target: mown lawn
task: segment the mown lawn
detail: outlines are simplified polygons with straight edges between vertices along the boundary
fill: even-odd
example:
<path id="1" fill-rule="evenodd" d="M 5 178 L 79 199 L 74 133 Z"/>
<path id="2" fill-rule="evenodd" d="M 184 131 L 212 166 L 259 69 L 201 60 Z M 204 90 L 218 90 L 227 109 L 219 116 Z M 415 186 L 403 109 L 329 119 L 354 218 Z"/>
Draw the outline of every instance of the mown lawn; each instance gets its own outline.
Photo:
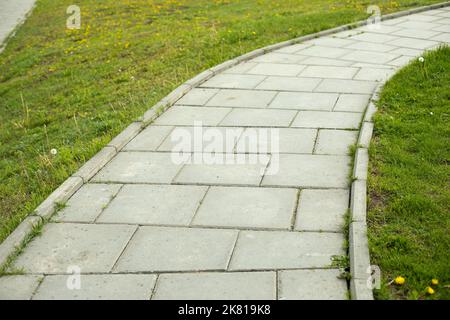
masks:
<path id="1" fill-rule="evenodd" d="M 289 0 L 280 1 L 258 0 L 165 0 L 79 0 L 75 3 L 81 8 L 81 30 L 65 30 L 67 6 L 74 4 L 72 0 L 38 0 L 34 12 L 0 56 L 0 242 L 54 189 L 133 120 L 177 86 L 201 71 L 233 57 L 266 45 L 362 19 L 367 17 L 366 10 L 371 1 Z M 383 14 L 416 6 L 439 2 L 440 0 L 400 0 L 396 1 L 379 1 Z M 57 149 L 57 155 L 51 155 L 50 149 Z"/>
<path id="2" fill-rule="evenodd" d="M 382 289 L 375 292 L 379 299 L 450 299 L 450 293 L 450 141 L 450 48 L 446 47 L 425 55 L 423 63 L 417 60 L 398 73 L 384 88 L 379 103 L 379 111 L 375 118 L 375 134 L 370 148 L 369 211 L 369 235 L 372 263 L 380 266 L 383 277 Z M 405 277 L 405 283 L 401 285 L 389 284 L 397 276 Z M 433 288 L 434 294 L 427 294 L 425 289 L 429 286 Z M 431 279 L 438 279 L 439 285 L 431 285 Z"/>

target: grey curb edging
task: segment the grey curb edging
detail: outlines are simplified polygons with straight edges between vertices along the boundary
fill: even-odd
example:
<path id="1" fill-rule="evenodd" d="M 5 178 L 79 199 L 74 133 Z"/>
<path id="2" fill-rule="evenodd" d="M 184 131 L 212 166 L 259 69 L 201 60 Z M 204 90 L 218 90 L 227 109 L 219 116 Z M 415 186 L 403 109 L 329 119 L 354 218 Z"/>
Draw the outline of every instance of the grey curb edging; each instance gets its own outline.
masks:
<path id="1" fill-rule="evenodd" d="M 4 265 L 10 255 L 14 253 L 17 247 L 31 231 L 36 222 L 50 217 L 54 213 L 59 203 L 64 203 L 87 182 L 104 166 L 130 141 L 141 131 L 150 124 L 188 92 L 192 89 L 200 85 L 215 75 L 238 64 L 278 49 L 300 43 L 309 40 L 329 35 L 367 25 L 367 20 L 364 20 L 293 39 L 261 48 L 224 62 L 199 74 L 178 87 L 152 107 L 139 119 L 133 123 L 123 131 L 98 153 L 81 167 L 75 174 L 70 177 L 59 187 L 28 217 L 0 244 L 0 266 Z M 367 243 L 367 228 L 365 223 L 353 221 L 353 216 L 350 226 L 350 233 L 352 241 L 350 241 L 350 260 L 354 262 L 351 266 L 352 271 L 355 266 L 355 258 L 369 260 L 368 249 L 366 244 L 367 256 L 352 253 L 352 250 L 360 250 L 361 246 L 355 247 L 356 243 Z M 351 293 L 353 299 L 373 299 L 372 291 L 363 286 L 365 279 L 352 278 L 350 282 Z M 401 17 L 429 10 L 450 6 L 450 1 L 382 16 L 382 21 Z M 370 123 L 373 115 L 376 111 L 376 107 L 371 100 L 365 114 L 364 121 Z M 365 130 L 364 141 L 360 132 L 359 140 L 368 144 L 370 140 L 369 135 Z M 372 99 L 376 99 L 379 91 L 378 89 Z M 362 261 L 357 265 L 363 265 L 368 261 Z M 366 187 L 360 187 L 365 191 Z"/>

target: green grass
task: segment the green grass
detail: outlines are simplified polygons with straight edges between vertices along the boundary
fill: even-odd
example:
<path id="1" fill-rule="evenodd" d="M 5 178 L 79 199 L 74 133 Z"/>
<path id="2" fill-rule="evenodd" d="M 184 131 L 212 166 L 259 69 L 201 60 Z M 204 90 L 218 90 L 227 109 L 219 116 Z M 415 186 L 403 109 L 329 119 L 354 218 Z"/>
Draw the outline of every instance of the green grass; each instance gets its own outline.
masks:
<path id="1" fill-rule="evenodd" d="M 379 110 L 375 118 L 375 130 L 370 152 L 369 207 L 368 219 L 369 227 L 369 239 L 372 263 L 380 266 L 383 277 L 383 286 L 375 295 L 380 299 L 450 299 L 450 293 L 450 187 L 450 59 L 450 48 L 446 47 L 426 54 L 424 64 L 417 60 L 402 70 L 385 86 L 378 104 Z M 434 287 L 436 293 L 432 296 L 427 296 L 424 291 L 434 277 L 441 283 Z M 407 279 L 404 286 L 388 285 L 397 276 L 402 276 Z"/>
<path id="2" fill-rule="evenodd" d="M 75 3 L 81 8 L 81 30 L 70 31 L 65 29 L 67 7 L 72 4 L 73 0 L 38 0 L 34 12 L 10 42 L 0 58 L 0 242 L 61 183 L 130 123 L 177 86 L 203 70 L 229 59 L 263 46 L 366 18 L 366 8 L 372 1 L 288 0 L 282 1 L 260 0 L 194 0 L 163 1 L 141 0 L 80 0 Z M 441 1 L 436 0 L 380 1 L 382 14 Z M 49 151 L 57 148 L 58 154 L 54 157 Z"/>

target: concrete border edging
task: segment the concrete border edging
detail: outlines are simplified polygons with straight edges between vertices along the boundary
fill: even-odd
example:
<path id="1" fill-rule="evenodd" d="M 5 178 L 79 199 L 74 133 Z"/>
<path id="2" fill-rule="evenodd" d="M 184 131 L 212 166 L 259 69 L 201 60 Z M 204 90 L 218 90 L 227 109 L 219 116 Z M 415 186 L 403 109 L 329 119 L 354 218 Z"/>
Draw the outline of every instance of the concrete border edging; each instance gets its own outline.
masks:
<path id="1" fill-rule="evenodd" d="M 321 37 L 367 25 L 367 20 L 361 21 L 318 32 L 264 47 L 239 56 L 204 71 L 182 84 L 145 112 L 143 116 L 131 124 L 87 162 L 61 185 L 28 216 L 18 226 L 0 245 L 0 266 L 4 265 L 20 244 L 27 237 L 38 222 L 50 218 L 55 212 L 59 204 L 64 203 L 96 174 L 102 168 L 116 156 L 126 144 L 188 92 L 192 89 L 200 85 L 215 75 L 238 64 L 278 49 Z M 366 214 L 365 203 L 367 189 L 365 180 L 357 179 L 352 183 L 351 209 L 352 221 L 350 225 L 350 258 L 351 272 L 357 275 L 350 280 L 352 299 L 373 299 L 372 291 L 368 289 L 365 284 L 368 274 L 362 268 L 370 265 L 370 260 L 367 243 L 367 228 L 365 218 Z M 366 110 L 358 142 L 365 150 L 356 152 L 364 155 L 367 151 L 373 129 L 372 116 L 376 112 L 376 108 L 372 100 L 376 100 L 381 87 L 379 85 Z M 450 1 L 399 12 L 380 17 L 382 21 L 401 17 L 429 10 L 450 6 Z M 361 172 L 363 166 L 368 167 L 368 157 L 362 156 L 355 160 L 354 177 L 356 172 Z"/>

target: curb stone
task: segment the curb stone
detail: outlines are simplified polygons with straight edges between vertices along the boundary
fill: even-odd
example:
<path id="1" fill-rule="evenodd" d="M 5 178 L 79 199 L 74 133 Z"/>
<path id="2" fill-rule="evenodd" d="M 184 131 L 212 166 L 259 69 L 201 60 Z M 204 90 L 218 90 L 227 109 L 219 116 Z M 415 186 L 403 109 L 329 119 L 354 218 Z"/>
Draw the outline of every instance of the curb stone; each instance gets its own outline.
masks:
<path id="1" fill-rule="evenodd" d="M 69 178 L 58 188 L 27 218 L 0 244 L 0 265 L 4 264 L 9 256 L 14 253 L 16 243 L 20 243 L 31 232 L 33 224 L 38 220 L 49 217 L 55 212 L 57 203 L 67 201 L 82 185 L 86 183 L 105 165 L 117 154 L 120 149 L 138 133 L 157 118 L 183 96 L 193 88 L 206 81 L 214 75 L 243 62 L 278 49 L 309 40 L 366 25 L 368 21 L 364 20 L 286 41 L 255 50 L 204 71 L 181 85 L 147 111 L 144 115 L 115 138 L 111 142 L 84 165 L 73 176 Z M 367 227 L 365 223 L 355 221 L 350 224 L 350 257 L 352 274 L 360 276 L 360 271 L 354 268 L 370 263 L 367 241 Z M 363 279 L 353 276 L 350 282 L 351 293 L 353 299 L 362 299 L 373 300 L 372 290 L 368 290 Z M 425 11 L 449 6 L 450 2 L 445 2 L 424 7 L 416 8 L 380 17 L 382 21 L 388 20 Z M 368 106 L 364 118 L 364 122 L 371 122 L 372 117 L 376 110 L 375 104 L 371 101 Z M 382 86 L 379 86 L 372 99 L 377 99 L 378 93 Z M 365 142 L 370 141 L 369 136 L 366 132 Z M 360 187 L 366 194 L 366 186 Z M 359 140 L 363 141 L 361 129 Z M 358 193 L 363 192 L 357 189 Z M 360 262 L 360 258 L 365 260 Z M 354 259 L 358 260 L 356 264 Z"/>

